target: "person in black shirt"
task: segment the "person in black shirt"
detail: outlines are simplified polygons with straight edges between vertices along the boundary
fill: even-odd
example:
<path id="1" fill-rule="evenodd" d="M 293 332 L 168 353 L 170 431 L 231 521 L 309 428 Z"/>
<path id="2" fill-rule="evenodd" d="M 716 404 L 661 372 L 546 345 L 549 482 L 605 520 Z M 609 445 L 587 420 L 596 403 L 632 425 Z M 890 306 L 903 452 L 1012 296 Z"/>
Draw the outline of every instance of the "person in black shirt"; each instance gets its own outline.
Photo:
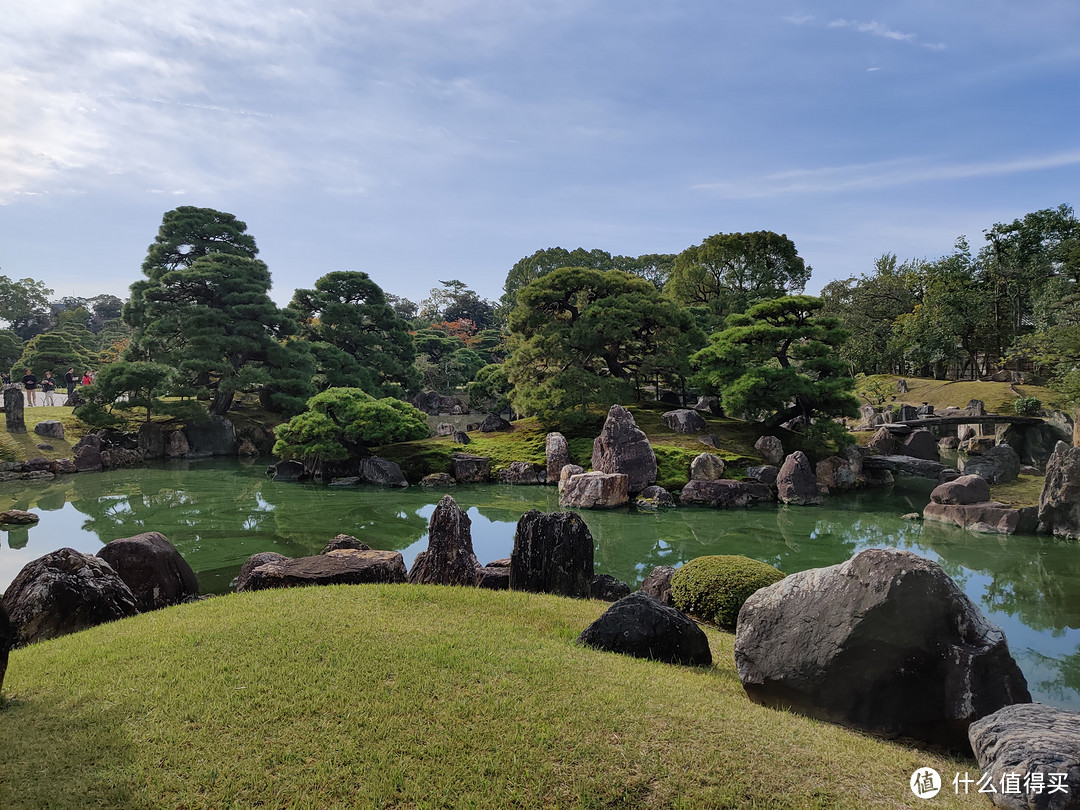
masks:
<path id="1" fill-rule="evenodd" d="M 54 405 L 53 393 L 56 387 L 56 382 L 52 375 L 52 371 L 47 371 L 45 377 L 41 383 L 41 389 L 43 393 L 43 405 L 48 406 Z"/>
<path id="2" fill-rule="evenodd" d="M 75 390 L 77 378 L 74 372 L 73 368 L 69 368 L 65 375 L 65 383 L 67 391 L 67 395 L 70 399 Z"/>
<path id="3" fill-rule="evenodd" d="M 25 374 L 22 380 L 23 385 L 26 392 L 28 406 L 32 406 L 36 405 L 36 390 L 38 386 L 37 379 L 30 368 L 25 370 Z"/>

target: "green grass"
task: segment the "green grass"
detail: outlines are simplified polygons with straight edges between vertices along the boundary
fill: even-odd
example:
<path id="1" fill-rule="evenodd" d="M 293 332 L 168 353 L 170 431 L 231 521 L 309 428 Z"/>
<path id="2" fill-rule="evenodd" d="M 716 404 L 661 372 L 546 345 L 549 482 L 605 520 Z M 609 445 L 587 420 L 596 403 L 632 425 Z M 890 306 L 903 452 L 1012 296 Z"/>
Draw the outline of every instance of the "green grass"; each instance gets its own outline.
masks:
<path id="1" fill-rule="evenodd" d="M 991 485 L 991 499 L 1016 508 L 1038 505 L 1045 479 L 1042 475 L 1021 475 L 1015 480 L 1005 484 L 997 484 Z"/>
<path id="2" fill-rule="evenodd" d="M 909 389 L 907 394 L 895 394 L 895 401 L 889 398 L 885 404 L 905 404 L 917 405 L 926 402 L 940 411 L 950 406 L 964 408 L 972 398 L 984 401 L 987 413 L 1014 414 L 1013 403 L 1019 394 L 1039 398 L 1045 407 L 1061 407 L 1061 395 L 1053 390 L 1040 386 L 974 381 L 952 381 L 905 377 Z M 887 381 L 895 393 L 895 382 L 901 378 L 894 375 L 876 375 L 870 379 Z M 861 397 L 860 402 L 866 403 Z"/>
<path id="3" fill-rule="evenodd" d="M 0 429 L 0 456 L 6 461 L 24 461 L 37 457 L 44 457 L 49 459 L 68 458 L 72 457 L 72 448 L 89 429 L 87 425 L 72 415 L 72 409 L 64 406 L 36 406 L 24 408 L 24 420 L 27 430 L 26 434 L 11 434 L 5 429 Z M 65 439 L 51 439 L 34 433 L 34 428 L 40 421 L 58 420 L 63 423 L 65 431 Z M 41 443 L 52 445 L 54 450 L 41 450 L 36 446 Z"/>
<path id="4" fill-rule="evenodd" d="M 706 628 L 717 664 L 706 669 L 674 666 L 585 649 L 573 643 L 578 633 L 607 607 L 601 603 L 518 593 L 422 586 L 336 586 L 238 594 L 151 613 L 13 652 L 5 686 L 7 701 L 0 714 L 0 807 L 114 808 L 535 807 L 643 808 L 656 807 L 895 807 L 915 804 L 907 782 L 915 768 L 929 766 L 944 774 L 978 770 L 973 760 L 955 759 L 753 704 L 744 695 L 732 662 L 732 636 Z M 948 788 L 934 806 L 986 806 L 980 796 L 954 797 Z"/>

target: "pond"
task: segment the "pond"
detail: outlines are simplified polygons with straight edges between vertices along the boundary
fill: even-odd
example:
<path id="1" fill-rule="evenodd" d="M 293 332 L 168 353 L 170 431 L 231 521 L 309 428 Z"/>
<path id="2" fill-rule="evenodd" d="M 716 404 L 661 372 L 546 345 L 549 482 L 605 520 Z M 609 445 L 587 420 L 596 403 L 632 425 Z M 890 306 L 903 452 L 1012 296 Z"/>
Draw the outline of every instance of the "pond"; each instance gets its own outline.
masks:
<path id="1" fill-rule="evenodd" d="M 676 565 L 705 554 L 741 554 L 761 559 L 788 573 L 838 563 L 868 547 L 904 548 L 940 563 L 980 608 L 1004 630 L 1036 700 L 1080 711 L 1080 550 L 1075 543 L 1044 537 L 982 535 L 940 524 L 901 520 L 899 515 L 920 510 L 929 501 L 930 481 L 901 478 L 894 486 L 861 494 L 833 497 L 822 507 L 761 506 L 743 510 L 675 509 L 653 514 L 626 510 L 581 512 L 596 541 L 596 572 L 611 574 L 635 587 L 655 565 Z M 329 539 L 340 533 L 356 535 L 375 548 L 401 550 L 407 566 L 427 544 L 427 522 L 442 491 L 422 489 L 332 488 L 317 484 L 274 482 L 265 476 L 265 462 L 205 460 L 67 476 L 47 482 L 0 483 L 0 508 L 32 509 L 42 515 L 39 524 L 0 532 L 0 589 L 5 589 L 25 563 L 63 546 L 95 554 L 105 542 L 154 529 L 168 536 L 196 571 L 204 593 L 226 593 L 242 562 L 258 551 L 276 551 L 292 557 L 318 553 Z M 516 521 L 527 509 L 558 510 L 555 487 L 461 486 L 450 491 L 471 519 L 475 552 L 482 563 L 510 555 Z"/>

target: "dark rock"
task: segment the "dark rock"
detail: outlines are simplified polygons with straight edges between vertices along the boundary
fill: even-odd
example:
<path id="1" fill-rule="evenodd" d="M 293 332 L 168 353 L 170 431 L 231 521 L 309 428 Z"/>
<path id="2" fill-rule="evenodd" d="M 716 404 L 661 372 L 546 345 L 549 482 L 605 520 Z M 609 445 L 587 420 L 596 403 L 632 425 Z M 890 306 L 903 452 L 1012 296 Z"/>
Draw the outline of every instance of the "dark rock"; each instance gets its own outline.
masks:
<path id="1" fill-rule="evenodd" d="M 282 460 L 267 468 L 267 474 L 272 476 L 273 481 L 297 481 L 302 480 L 308 477 L 304 466 L 302 462 L 295 460 Z"/>
<path id="2" fill-rule="evenodd" d="M 438 424 L 436 427 L 436 436 L 450 436 L 457 430 L 456 426 L 452 423 L 443 422 Z"/>
<path id="3" fill-rule="evenodd" d="M 902 422 L 917 420 L 919 417 L 918 409 L 914 406 L 902 404 L 899 409 L 899 413 L 897 421 Z"/>
<path id="4" fill-rule="evenodd" d="M 675 506 L 675 501 L 669 492 L 662 487 L 654 485 L 642 490 L 635 500 L 635 505 L 638 509 L 653 510 Z"/>
<path id="5" fill-rule="evenodd" d="M 280 562 L 290 560 L 286 556 L 276 552 L 260 552 L 251 556 L 244 562 L 234 583 L 235 589 L 238 591 L 248 590 L 247 584 L 251 574 L 255 569 L 264 564 L 272 562 Z"/>
<path id="6" fill-rule="evenodd" d="M 347 549 L 351 549 L 365 551 L 370 550 L 370 546 L 353 536 L 343 534 L 339 534 L 329 541 L 320 553 L 326 554 L 332 551 Z"/>
<path id="7" fill-rule="evenodd" d="M 415 584 L 465 585 L 471 586 L 476 584 L 476 570 L 480 566 L 473 550 L 471 535 L 471 520 L 450 495 L 444 495 L 437 505 L 429 521 L 429 538 L 427 550 L 418 554 L 408 575 L 408 582 Z"/>
<path id="8" fill-rule="evenodd" d="M 1067 431 L 1056 425 L 1047 422 L 1034 425 L 1010 425 L 1004 430 L 1000 443 L 1008 444 L 1018 453 L 1022 463 L 1041 468 L 1045 466 L 1058 441 L 1071 442 L 1071 429 Z"/>
<path id="9" fill-rule="evenodd" d="M 137 435 L 133 434 L 129 434 L 114 428 L 104 428 L 97 433 L 101 441 L 101 450 L 111 450 L 116 449 L 137 450 Z"/>
<path id="10" fill-rule="evenodd" d="M 608 573 L 600 575 L 595 575 L 592 581 L 590 591 L 591 598 L 603 601 L 615 602 L 629 595 L 631 591 L 629 586 Z"/>
<path id="11" fill-rule="evenodd" d="M 497 414 L 491 413 L 480 424 L 480 431 L 484 433 L 502 431 L 508 431 L 513 429 L 511 423 L 501 417 Z"/>
<path id="12" fill-rule="evenodd" d="M 491 568 L 509 568 L 512 559 L 508 557 L 494 560 L 486 564 L 484 567 Z"/>
<path id="13" fill-rule="evenodd" d="M 771 465 L 778 466 L 782 464 L 785 458 L 783 445 L 780 439 L 774 436 L 768 435 L 760 437 L 755 443 L 754 447 L 760 454 L 766 465 Z"/>
<path id="14" fill-rule="evenodd" d="M 707 424 L 703 418 L 696 410 L 688 409 L 676 409 L 662 414 L 662 419 L 665 425 L 672 431 L 683 433 L 700 433 L 707 430 Z"/>
<path id="15" fill-rule="evenodd" d="M 948 450 L 956 450 L 959 445 L 959 441 L 958 437 L 948 436 L 939 440 L 938 445 L 939 449 Z"/>
<path id="16" fill-rule="evenodd" d="M 468 405 L 460 398 L 440 394 L 434 391 L 422 391 L 408 401 L 423 412 L 430 415 L 447 414 L 464 414 L 468 412 Z"/>
<path id="17" fill-rule="evenodd" d="M 392 461 L 375 456 L 360 459 L 359 466 L 359 477 L 366 483 L 396 487 L 408 487 L 408 483 L 398 464 Z"/>
<path id="18" fill-rule="evenodd" d="M 216 456 L 229 456 L 236 455 L 238 443 L 235 427 L 231 421 L 224 416 L 218 415 L 211 415 L 207 421 L 201 424 L 187 425 L 186 430 L 186 435 L 189 446 L 189 452 L 202 453 L 209 453 Z"/>
<path id="19" fill-rule="evenodd" d="M 965 409 L 966 415 L 976 417 L 981 417 L 986 415 L 985 404 L 983 401 L 976 399 L 971 399 Z"/>
<path id="20" fill-rule="evenodd" d="M 627 475 L 596 472 L 574 474 L 560 484 L 559 506 L 592 509 L 603 509 L 626 505 L 629 500 L 629 484 Z"/>
<path id="21" fill-rule="evenodd" d="M 63 423 L 58 420 L 43 420 L 35 425 L 34 432 L 38 435 L 49 438 L 57 439 L 61 440 L 65 438 L 65 433 Z"/>
<path id="22" fill-rule="evenodd" d="M 656 566 L 642 582 L 640 590 L 668 606 L 672 606 L 671 591 L 671 579 L 676 569 L 670 566 Z"/>
<path id="23" fill-rule="evenodd" d="M 904 439 L 898 450 L 900 454 L 933 461 L 940 461 L 937 442 L 932 432 L 928 430 L 915 430 Z"/>
<path id="24" fill-rule="evenodd" d="M 958 464 L 960 471 L 966 475 L 972 474 L 981 476 L 987 479 L 990 484 L 1001 484 L 1010 482 L 1015 480 L 1019 474 L 1020 466 L 1020 459 L 1016 452 L 1007 444 L 1002 444 L 994 447 L 980 454 L 967 457 L 961 455 Z"/>
<path id="25" fill-rule="evenodd" d="M 106 469 L 120 467 L 131 466 L 142 463 L 143 459 L 138 450 L 114 447 L 114 448 L 101 451 L 100 455 L 102 467 Z"/>
<path id="26" fill-rule="evenodd" d="M 471 440 L 467 433 L 459 430 L 454 432 L 451 437 L 454 443 L 465 445 L 469 444 Z"/>
<path id="27" fill-rule="evenodd" d="M 1080 714 L 1041 704 L 1019 704 L 1005 707 L 972 723 L 968 730 L 969 739 L 981 772 L 999 791 L 989 797 L 995 806 L 1023 810 L 1063 810 L 1080 808 Z M 1003 777 L 1007 774 L 1019 775 L 1018 793 L 1007 793 L 1001 789 Z M 1064 790 L 1051 790 L 1049 786 L 1056 783 L 1064 786 Z M 1039 778 L 1034 774 L 1041 774 L 1042 791 L 1036 787 Z"/>
<path id="28" fill-rule="evenodd" d="M 19 476 L 20 479 L 25 480 L 50 480 L 55 477 L 51 471 L 45 470 L 35 470 L 35 471 L 24 473 Z"/>
<path id="29" fill-rule="evenodd" d="M 143 422 L 138 432 L 138 448 L 146 459 L 158 459 L 164 456 L 165 443 L 163 430 L 159 424 L 152 422 Z"/>
<path id="30" fill-rule="evenodd" d="M 52 462 L 48 459 L 43 457 L 35 457 L 23 463 L 22 468 L 22 472 L 33 472 L 46 471 L 50 470 Z"/>
<path id="31" fill-rule="evenodd" d="M 697 506 L 713 508 L 733 508 L 746 506 L 750 499 L 750 494 L 743 482 L 727 479 L 715 480 L 717 481 L 695 480 L 689 481 L 680 492 L 679 501 L 681 506 Z"/>
<path id="32" fill-rule="evenodd" d="M 916 408 L 918 418 L 924 418 L 933 415 L 936 407 L 925 402 Z"/>
<path id="33" fill-rule="evenodd" d="M 901 455 L 878 455 L 866 457 L 863 461 L 863 468 L 865 473 L 869 474 L 874 473 L 887 472 L 910 475 L 938 480 L 943 470 L 949 469 L 943 463 Z"/>
<path id="34" fill-rule="evenodd" d="M 945 467 L 939 471 L 938 482 L 940 484 L 955 480 L 961 476 L 960 472 L 954 468 L 949 467 Z"/>
<path id="35" fill-rule="evenodd" d="M 100 436 L 93 434 L 85 434 L 73 447 L 73 451 L 75 451 L 82 447 L 90 447 L 99 452 L 104 448 L 104 444 Z"/>
<path id="36" fill-rule="evenodd" d="M 667 606 L 645 593 L 638 592 L 620 599 L 579 635 L 578 642 L 598 649 L 644 658 L 694 666 L 707 666 L 713 663 L 707 638 L 699 626 L 673 607 Z"/>
<path id="37" fill-rule="evenodd" d="M 72 459 L 62 458 L 52 461 L 50 468 L 50 472 L 57 474 L 73 474 L 79 471 Z"/>
<path id="38" fill-rule="evenodd" d="M 164 454 L 166 458 L 180 458 L 185 456 L 192 450 L 186 434 L 183 430 L 176 430 L 171 432 L 165 437 Z"/>
<path id="39" fill-rule="evenodd" d="M 785 504 L 807 505 L 818 504 L 822 503 L 822 497 L 818 491 L 816 474 L 809 461 L 808 457 L 801 451 L 796 451 L 786 457 L 779 471 L 776 483 L 778 499 Z"/>
<path id="40" fill-rule="evenodd" d="M 609 411 L 600 435 L 594 442 L 591 465 L 595 471 L 607 473 L 621 473 L 627 475 L 630 493 L 637 493 L 656 482 L 657 468 L 655 454 L 645 433 L 638 428 L 630 412 L 621 405 L 612 405 Z"/>
<path id="41" fill-rule="evenodd" d="M 1080 448 L 1072 447 L 1059 441 L 1047 464 L 1044 484 L 1039 501 L 1038 519 L 1040 532 L 1076 539 L 1080 539 Z"/>
<path id="42" fill-rule="evenodd" d="M 770 485 L 774 485 L 777 479 L 779 472 L 779 467 L 775 465 L 764 465 L 747 468 L 746 473 L 748 477 L 764 484 Z"/>
<path id="43" fill-rule="evenodd" d="M 0 511 L 0 524 L 8 524 L 23 525 L 36 523 L 40 520 L 40 516 L 32 512 L 15 509 Z"/>
<path id="44" fill-rule="evenodd" d="M 717 434 L 707 434 L 698 438 L 698 441 L 704 445 L 716 449 L 721 449 L 720 444 L 720 440 Z"/>
<path id="45" fill-rule="evenodd" d="M 505 590 L 509 589 L 510 576 L 510 570 L 509 566 L 499 567 L 489 565 L 476 569 L 476 587 L 487 589 L 496 590 Z"/>
<path id="46" fill-rule="evenodd" d="M 11 622 L 3 603 L 0 599 L 0 691 L 1 693 L 9 658 L 9 652 L 17 644 L 17 631 L 15 625 Z"/>
<path id="47" fill-rule="evenodd" d="M 163 535 L 155 531 L 110 541 L 96 555 L 108 562 L 133 593 L 140 613 L 183 602 L 199 595 L 199 584 L 195 573 L 170 541 Z"/>
<path id="48" fill-rule="evenodd" d="M 593 566 L 594 542 L 586 524 L 577 513 L 561 512 L 545 514 L 533 508 L 519 519 L 515 534 L 510 570 L 510 588 L 516 590 L 558 594 L 571 597 L 589 598 L 594 573 Z"/>
<path id="49" fill-rule="evenodd" d="M 997 502 L 988 501 L 971 504 L 946 504 L 931 502 L 924 508 L 923 519 L 955 525 L 973 531 L 986 533 L 1013 534 L 1019 530 L 1020 514 L 1018 510 Z"/>
<path id="50" fill-rule="evenodd" d="M 391 551 L 342 549 L 323 554 L 300 558 L 269 561 L 253 568 L 244 582 L 238 581 L 237 591 L 249 591 L 283 587 L 293 587 L 313 585 L 385 583 L 404 583 L 407 575 L 401 553 Z"/>
<path id="51" fill-rule="evenodd" d="M 458 483 L 452 476 L 447 473 L 434 473 L 424 476 L 419 485 L 425 487 L 443 487 L 454 486 Z"/>
<path id="52" fill-rule="evenodd" d="M 452 475 L 460 483 L 482 483 L 487 481 L 490 476 L 491 460 L 486 457 L 462 453 L 453 453 L 451 457 Z"/>
<path id="53" fill-rule="evenodd" d="M 551 432 L 546 435 L 545 442 L 546 482 L 555 484 L 559 482 L 562 468 L 570 463 L 567 439 L 563 434 L 556 432 Z"/>
<path id="54" fill-rule="evenodd" d="M 796 573 L 751 595 L 740 611 L 735 640 L 736 669 L 748 695 L 756 703 L 792 709 L 820 719 L 847 724 L 877 734 L 907 737 L 965 752 L 968 724 L 1008 704 L 1031 701 L 1025 681 L 1009 651 L 1003 632 L 986 618 L 938 565 L 906 551 L 870 549 L 836 566 Z"/>
<path id="55" fill-rule="evenodd" d="M 719 457 L 710 453 L 701 453 L 691 461 L 690 470 L 690 479 L 695 480 L 722 480 L 725 469 L 725 462 Z"/>
<path id="56" fill-rule="evenodd" d="M 3 393 L 6 430 L 12 434 L 23 434 L 27 432 L 24 419 L 24 395 L 20 388 L 5 388 Z"/>
<path id="57" fill-rule="evenodd" d="M 883 427 L 878 429 L 867 445 L 868 449 L 875 453 L 883 455 L 895 455 L 898 453 L 899 443 L 890 430 Z"/>
<path id="58" fill-rule="evenodd" d="M 658 397 L 657 401 L 669 405 L 682 405 L 682 400 L 678 393 L 671 391 L 662 391 Z"/>
<path id="59" fill-rule="evenodd" d="M 60 636 L 138 613 L 134 594 L 105 560 L 67 548 L 61 548 L 27 564 L 20 572 L 4 594 L 3 603 L 12 622 L 18 629 L 18 644 L 23 645 Z"/>
<path id="60" fill-rule="evenodd" d="M 511 463 L 508 467 L 498 471 L 496 477 L 502 483 L 514 485 L 534 485 L 546 483 L 546 470 L 542 467 L 532 465 L 526 462 L 518 461 Z"/>
<path id="61" fill-rule="evenodd" d="M 990 487 L 986 479 L 976 475 L 965 475 L 940 485 L 931 492 L 931 501 L 938 504 L 973 504 L 990 501 Z"/>
<path id="62" fill-rule="evenodd" d="M 908 385 L 906 379 L 898 379 L 896 383 L 896 390 L 898 394 L 906 394 L 909 392 Z"/>
<path id="63" fill-rule="evenodd" d="M 54 450 L 54 446 L 49 444 L 41 443 L 36 445 L 36 449 L 50 451 Z"/>

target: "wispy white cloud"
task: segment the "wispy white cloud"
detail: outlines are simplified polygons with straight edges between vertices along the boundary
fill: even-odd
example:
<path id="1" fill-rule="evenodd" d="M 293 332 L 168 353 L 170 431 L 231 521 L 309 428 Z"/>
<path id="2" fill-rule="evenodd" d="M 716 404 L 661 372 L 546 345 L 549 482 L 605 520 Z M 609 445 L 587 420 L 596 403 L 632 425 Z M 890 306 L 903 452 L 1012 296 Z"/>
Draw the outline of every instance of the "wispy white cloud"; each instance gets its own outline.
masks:
<path id="1" fill-rule="evenodd" d="M 918 36 L 913 33 L 902 32 L 877 21 L 865 22 L 840 18 L 830 21 L 828 28 L 849 28 L 859 32 L 896 41 L 918 44 L 925 48 L 937 51 L 944 50 L 947 46 L 943 43 L 917 43 Z"/>
<path id="2" fill-rule="evenodd" d="M 806 25 L 814 21 L 814 16 L 810 14 L 802 14 L 800 15 L 789 15 L 782 18 L 784 22 L 794 25 Z"/>
<path id="3" fill-rule="evenodd" d="M 903 185 L 972 179 L 1045 170 L 1080 165 L 1080 149 L 1039 156 L 1029 156 L 992 161 L 965 163 L 943 163 L 924 158 L 915 158 L 775 173 L 757 178 L 745 178 L 694 185 L 694 189 L 712 192 L 723 197 L 738 199 L 766 198 L 785 195 L 867 191 Z"/>

